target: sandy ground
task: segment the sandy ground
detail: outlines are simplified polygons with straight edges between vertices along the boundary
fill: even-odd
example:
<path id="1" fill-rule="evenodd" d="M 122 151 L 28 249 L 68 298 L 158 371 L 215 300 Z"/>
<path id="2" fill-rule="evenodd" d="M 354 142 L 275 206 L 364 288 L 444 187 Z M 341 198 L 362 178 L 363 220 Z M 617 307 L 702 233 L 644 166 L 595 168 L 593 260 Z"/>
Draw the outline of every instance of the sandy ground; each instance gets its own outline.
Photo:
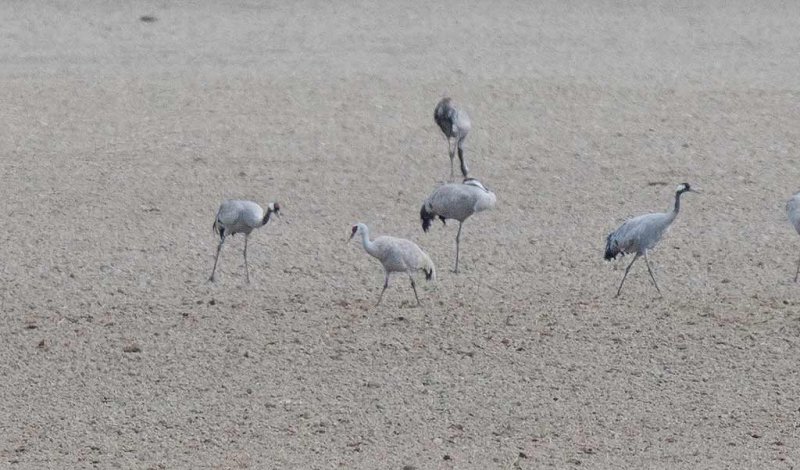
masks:
<path id="1" fill-rule="evenodd" d="M 472 2 L 237 2 L 134 2 L 0 2 L 0 197 L 4 206 L 0 279 L 0 468 L 366 468 L 370 469 L 659 468 L 792 468 L 800 464 L 798 375 L 800 286 L 792 283 L 800 240 L 783 216 L 783 203 L 800 185 L 798 149 L 800 138 L 800 4 L 793 2 Z M 465 223 L 461 274 L 451 274 L 456 223 L 423 234 L 417 217 L 421 201 L 449 171 L 445 143 L 432 121 L 433 106 L 445 92 L 467 106 L 474 122 L 467 149 L 473 173 L 498 193 L 498 208 Z M 605 236 L 628 216 L 671 208 L 673 187 L 684 180 L 704 189 L 704 195 L 688 195 L 673 230 L 651 257 L 665 297 L 657 297 L 643 264 L 634 266 L 621 299 L 612 298 L 626 262 L 607 263 L 601 258 Z M 414 309 L 407 281 L 397 277 L 379 309 L 373 308 L 383 280 L 380 265 L 346 237 L 353 221 L 367 222 L 374 232 L 417 240 L 439 266 L 439 282 L 419 290 L 425 306 Z M 251 285 L 245 284 L 239 236 L 225 247 L 217 284 L 207 283 L 216 243 L 211 227 L 218 202 L 231 196 L 283 203 L 284 218 L 250 237 Z"/>

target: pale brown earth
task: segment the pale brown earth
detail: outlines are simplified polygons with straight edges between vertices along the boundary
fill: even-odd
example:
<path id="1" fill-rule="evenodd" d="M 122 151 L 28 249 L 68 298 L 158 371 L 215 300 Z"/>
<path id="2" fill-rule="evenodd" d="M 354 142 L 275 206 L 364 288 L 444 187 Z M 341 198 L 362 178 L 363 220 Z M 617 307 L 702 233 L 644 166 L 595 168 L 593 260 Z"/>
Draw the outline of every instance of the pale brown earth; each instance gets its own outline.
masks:
<path id="1" fill-rule="evenodd" d="M 800 464 L 799 322 L 800 286 L 792 282 L 800 249 L 800 239 L 785 219 L 783 203 L 800 185 L 800 4 L 793 2 L 463 2 L 173 2 L 0 2 L 0 196 L 4 209 L 0 271 L 0 468 L 291 468 L 295 469 L 792 468 Z M 456 223 L 422 233 L 417 215 L 423 199 L 450 170 L 444 142 L 431 117 L 435 102 L 447 92 L 473 115 L 467 151 L 474 174 L 498 194 L 498 207 L 465 223 L 461 274 L 452 274 Z M 674 185 L 687 180 L 706 192 L 687 196 L 673 230 L 651 256 L 664 296 L 658 298 L 643 263 L 634 266 L 621 299 L 612 298 L 627 261 L 603 261 L 604 237 L 628 216 L 671 208 Z M 425 306 L 414 309 L 408 280 L 397 276 L 379 308 L 373 308 L 383 280 L 380 265 L 347 237 L 356 220 L 381 233 L 418 241 L 439 266 L 439 281 L 419 289 Z M 218 202 L 230 196 L 283 203 L 284 218 L 254 233 L 250 245 L 252 284 L 245 284 L 239 236 L 225 246 L 217 284 L 207 283 L 216 243 L 211 227 Z"/>

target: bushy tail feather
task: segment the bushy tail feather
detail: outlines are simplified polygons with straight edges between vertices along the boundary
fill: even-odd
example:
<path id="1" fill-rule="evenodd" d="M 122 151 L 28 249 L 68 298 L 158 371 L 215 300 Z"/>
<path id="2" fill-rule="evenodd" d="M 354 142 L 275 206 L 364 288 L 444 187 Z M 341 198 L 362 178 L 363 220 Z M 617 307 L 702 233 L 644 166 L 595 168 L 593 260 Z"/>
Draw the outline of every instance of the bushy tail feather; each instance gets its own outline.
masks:
<path id="1" fill-rule="evenodd" d="M 607 237 L 605 253 L 604 258 L 606 260 L 610 260 L 615 259 L 620 252 L 618 249 L 617 244 L 613 239 L 613 233 Z"/>
<path id="2" fill-rule="evenodd" d="M 431 212 L 426 209 L 426 204 L 423 204 L 420 212 L 420 216 L 422 223 L 422 228 L 424 232 L 427 232 L 430 228 L 432 221 L 435 217 L 435 214 Z"/>
<path id="3" fill-rule="evenodd" d="M 217 219 L 216 218 L 214 224 L 213 222 L 212 228 L 215 234 L 219 236 L 222 236 L 223 229 L 221 225 Z"/>
<path id="4" fill-rule="evenodd" d="M 429 256 L 425 253 L 423 270 L 427 281 L 436 281 L 436 276 L 435 267 L 432 261 Z"/>

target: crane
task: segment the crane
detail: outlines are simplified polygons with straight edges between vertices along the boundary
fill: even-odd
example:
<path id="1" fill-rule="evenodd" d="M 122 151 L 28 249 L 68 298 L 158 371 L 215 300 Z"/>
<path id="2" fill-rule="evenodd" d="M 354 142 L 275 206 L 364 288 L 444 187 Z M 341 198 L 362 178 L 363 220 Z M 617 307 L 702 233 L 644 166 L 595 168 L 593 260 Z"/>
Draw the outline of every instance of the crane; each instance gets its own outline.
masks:
<path id="1" fill-rule="evenodd" d="M 219 235 L 220 241 L 217 250 L 213 269 L 209 281 L 215 281 L 215 272 L 222 247 L 227 236 L 241 233 L 245 235 L 244 258 L 247 282 L 250 283 L 247 259 L 247 245 L 249 234 L 255 229 L 266 225 L 273 213 L 280 218 L 280 206 L 278 202 L 269 202 L 266 213 L 260 205 L 252 201 L 242 200 L 224 200 L 219 208 L 212 229 Z"/>
<path id="2" fill-rule="evenodd" d="M 434 119 L 446 138 L 448 145 L 448 150 L 451 163 L 451 168 L 450 179 L 454 179 L 454 170 L 453 163 L 456 150 L 457 149 L 463 177 L 468 177 L 469 170 L 464 157 L 463 143 L 471 128 L 470 118 L 464 110 L 460 108 L 448 97 L 444 97 L 436 106 L 434 112 Z"/>
<path id="3" fill-rule="evenodd" d="M 380 261 L 384 269 L 384 284 L 376 306 L 380 305 L 384 293 L 388 286 L 390 274 L 400 272 L 408 275 L 418 305 L 421 305 L 416 289 L 413 275 L 416 271 L 423 270 L 427 280 L 435 280 L 435 267 L 430 257 L 415 244 L 409 240 L 387 236 L 381 236 L 370 241 L 368 227 L 362 223 L 353 224 L 349 241 L 353 239 L 356 235 L 360 235 L 363 247 L 366 252 Z"/>
<path id="4" fill-rule="evenodd" d="M 456 256 L 454 273 L 458 273 L 460 245 L 460 238 L 463 222 L 473 214 L 493 208 L 496 203 L 496 195 L 475 178 L 467 178 L 461 183 L 449 183 L 438 186 L 424 202 L 420 211 L 423 231 L 427 232 L 431 225 L 432 220 L 437 217 L 444 223 L 448 219 L 454 219 L 459 221 L 459 227 L 456 239 Z"/>
<path id="5" fill-rule="evenodd" d="M 689 183 L 683 183 L 676 186 L 675 200 L 673 210 L 665 213 L 651 213 L 629 219 L 607 237 L 606 247 L 604 256 L 606 260 L 615 259 L 617 255 L 636 253 L 633 259 L 627 267 L 615 297 L 619 296 L 623 285 L 629 271 L 636 260 L 643 255 L 651 278 L 659 294 L 661 293 L 649 264 L 648 255 L 648 250 L 652 249 L 663 236 L 674 221 L 679 211 L 681 195 L 687 192 L 700 192 L 690 187 Z"/>
<path id="6" fill-rule="evenodd" d="M 800 192 L 796 193 L 787 201 L 786 206 L 787 217 L 794 227 L 796 231 L 800 234 Z M 800 271 L 800 260 L 798 266 L 794 280 L 794 282 L 797 282 Z"/>

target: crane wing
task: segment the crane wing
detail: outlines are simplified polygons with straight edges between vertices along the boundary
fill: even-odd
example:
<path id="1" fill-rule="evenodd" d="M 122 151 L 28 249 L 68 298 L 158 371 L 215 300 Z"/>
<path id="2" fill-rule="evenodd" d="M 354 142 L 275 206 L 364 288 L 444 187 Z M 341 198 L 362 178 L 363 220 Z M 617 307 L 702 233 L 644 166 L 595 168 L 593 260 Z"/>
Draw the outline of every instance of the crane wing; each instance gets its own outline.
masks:
<path id="1" fill-rule="evenodd" d="M 232 226 L 238 223 L 244 211 L 240 201 L 230 200 L 222 202 L 217 214 L 217 221 L 226 226 Z"/>
<path id="2" fill-rule="evenodd" d="M 471 129 L 471 122 L 469 117 L 466 112 L 460 109 L 454 110 L 453 123 L 453 134 L 462 137 L 466 136 Z"/>
<path id="3" fill-rule="evenodd" d="M 624 253 L 629 253 L 652 248 L 655 244 L 662 236 L 665 230 L 669 227 L 671 220 L 668 213 L 653 213 L 639 216 L 628 220 L 619 227 L 609 238 L 609 242 L 614 243 L 618 251 Z"/>
<path id="4" fill-rule="evenodd" d="M 428 203 L 431 209 L 436 215 L 449 219 L 463 220 L 474 212 L 475 205 L 477 201 L 477 195 L 474 191 L 480 189 L 473 187 L 470 189 L 469 185 L 457 184 L 446 184 L 437 188 L 428 199 Z"/>

